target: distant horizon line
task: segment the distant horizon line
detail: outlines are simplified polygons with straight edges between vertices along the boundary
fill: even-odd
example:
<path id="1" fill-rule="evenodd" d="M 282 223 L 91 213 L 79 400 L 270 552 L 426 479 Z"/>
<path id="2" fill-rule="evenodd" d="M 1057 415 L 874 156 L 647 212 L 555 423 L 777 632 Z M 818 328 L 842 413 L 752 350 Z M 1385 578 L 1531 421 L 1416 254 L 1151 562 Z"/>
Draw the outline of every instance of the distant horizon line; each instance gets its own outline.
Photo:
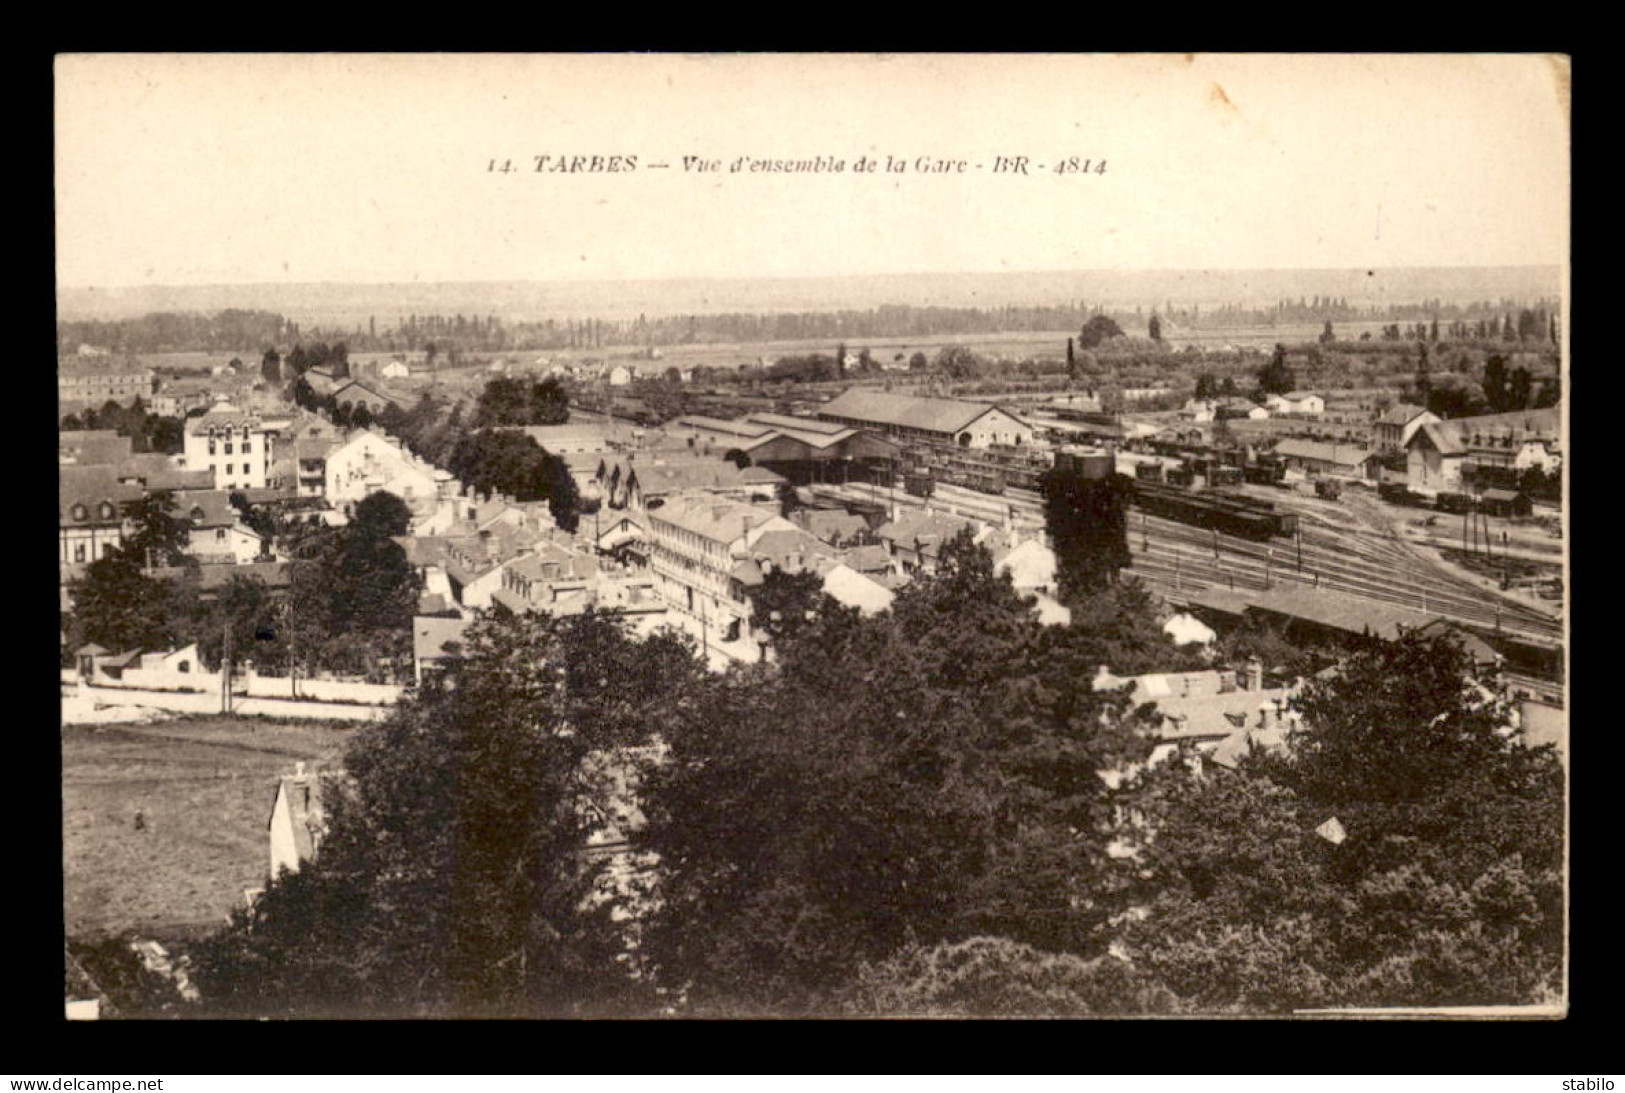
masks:
<path id="1" fill-rule="evenodd" d="M 712 274 L 657 277 L 582 277 L 565 275 L 521 277 L 461 279 L 454 278 L 398 280 L 351 279 L 290 280 L 222 280 L 187 282 L 153 282 L 137 284 L 57 284 L 56 292 L 121 292 L 155 290 L 218 288 L 304 288 L 369 286 L 396 287 L 429 285 L 576 284 L 651 284 L 684 282 L 781 281 L 887 278 L 1023 276 L 1060 276 L 1090 274 L 1265 273 L 1343 273 L 1361 270 L 1374 271 L 1544 270 L 1562 272 L 1563 263 L 1523 263 L 1419 265 L 1265 266 L 1169 266 L 931 271 L 909 271 L 777 274 Z"/>

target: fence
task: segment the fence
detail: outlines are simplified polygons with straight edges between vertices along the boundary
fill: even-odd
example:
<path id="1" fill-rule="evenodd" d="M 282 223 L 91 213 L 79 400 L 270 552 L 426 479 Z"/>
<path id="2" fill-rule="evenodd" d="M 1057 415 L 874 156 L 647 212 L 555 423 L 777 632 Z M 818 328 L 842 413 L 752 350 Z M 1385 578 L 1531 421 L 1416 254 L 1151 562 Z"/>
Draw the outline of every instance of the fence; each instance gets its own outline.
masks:
<path id="1" fill-rule="evenodd" d="M 232 682 L 233 695 L 239 698 L 260 698 L 319 701 L 371 706 L 388 706 L 398 702 L 405 688 L 395 685 L 263 675 L 251 671 L 234 674 Z M 131 688 L 182 693 L 201 693 L 218 698 L 222 690 L 222 676 L 218 673 L 196 672 L 180 672 L 169 669 L 125 668 L 119 680 L 102 677 L 96 679 L 96 685 L 117 688 Z"/>
<path id="2" fill-rule="evenodd" d="M 269 716 L 292 719 L 335 720 L 364 722 L 383 720 L 391 714 L 390 706 L 349 704 L 313 701 L 238 696 L 233 697 L 231 713 L 244 716 Z M 185 713 L 217 714 L 222 712 L 222 700 L 218 690 L 208 693 L 151 690 L 129 686 L 94 686 L 80 684 L 74 696 L 81 700 L 108 705 L 138 706 Z"/>

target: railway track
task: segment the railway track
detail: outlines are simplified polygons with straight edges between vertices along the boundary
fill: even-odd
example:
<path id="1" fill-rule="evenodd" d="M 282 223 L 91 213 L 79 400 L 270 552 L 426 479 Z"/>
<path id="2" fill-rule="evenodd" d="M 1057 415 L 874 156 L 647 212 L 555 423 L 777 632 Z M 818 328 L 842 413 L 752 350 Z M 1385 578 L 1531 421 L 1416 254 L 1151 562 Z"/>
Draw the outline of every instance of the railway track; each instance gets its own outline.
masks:
<path id="1" fill-rule="evenodd" d="M 1398 565 L 1399 559 L 1367 559 L 1350 556 L 1340 543 L 1316 543 L 1306 536 L 1299 568 L 1297 543 L 1257 544 L 1142 514 L 1134 519 L 1129 541 L 1136 571 L 1141 569 L 1141 557 L 1165 561 L 1171 573 L 1175 558 L 1184 590 L 1197 585 L 1256 590 L 1291 584 L 1351 594 L 1378 602 L 1439 616 L 1549 645 L 1562 640 L 1561 624 L 1525 607 L 1489 598 L 1478 588 L 1425 574 L 1419 576 Z"/>
<path id="2" fill-rule="evenodd" d="M 1301 534 L 1298 540 L 1282 539 L 1261 543 L 1137 511 L 1130 512 L 1129 535 L 1133 571 L 1159 590 L 1174 591 L 1205 587 L 1263 590 L 1286 583 L 1346 593 L 1547 645 L 1562 643 L 1563 622 L 1534 608 L 1443 572 L 1398 544 L 1358 525 L 1333 524 L 1307 508 L 1280 506 L 1299 513 Z M 1042 500 L 1036 492 L 1011 488 L 1001 495 L 986 495 L 961 487 L 938 484 L 930 507 L 990 522 L 1002 522 L 1013 510 L 1020 523 L 1043 526 Z M 916 508 L 925 506 L 921 498 L 867 484 L 850 484 L 853 496 Z M 1301 542 L 1302 569 L 1297 561 Z"/>

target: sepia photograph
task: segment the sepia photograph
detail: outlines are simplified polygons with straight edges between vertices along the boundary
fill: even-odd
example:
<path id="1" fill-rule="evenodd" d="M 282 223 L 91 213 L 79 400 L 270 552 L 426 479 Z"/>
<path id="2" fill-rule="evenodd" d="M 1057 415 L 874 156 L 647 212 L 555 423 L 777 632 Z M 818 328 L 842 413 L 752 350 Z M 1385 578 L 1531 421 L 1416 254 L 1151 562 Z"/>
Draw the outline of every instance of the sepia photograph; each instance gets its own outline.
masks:
<path id="1" fill-rule="evenodd" d="M 54 63 L 62 913 L 66 1021 L 332 1019 L 1562 1019 L 1569 1013 L 1568 433 L 1572 60 L 1556 54 L 60 53 Z"/>

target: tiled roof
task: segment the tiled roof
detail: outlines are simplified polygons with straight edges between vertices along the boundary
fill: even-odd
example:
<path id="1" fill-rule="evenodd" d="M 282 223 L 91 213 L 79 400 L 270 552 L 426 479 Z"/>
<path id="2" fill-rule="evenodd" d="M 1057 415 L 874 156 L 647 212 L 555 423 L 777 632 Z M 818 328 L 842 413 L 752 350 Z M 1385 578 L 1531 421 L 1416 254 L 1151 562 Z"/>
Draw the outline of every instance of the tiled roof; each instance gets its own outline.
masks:
<path id="1" fill-rule="evenodd" d="M 1476 446 L 1480 442 L 1501 447 L 1507 440 L 1515 444 L 1531 440 L 1556 441 L 1560 435 L 1561 419 L 1557 408 L 1542 409 L 1455 419 L 1426 424 L 1418 431 L 1418 435 L 1425 433 L 1439 450 L 1447 454 L 1458 454 Z"/>
<path id="2" fill-rule="evenodd" d="M 189 494 L 184 500 L 177 502 L 175 515 L 190 520 L 196 528 L 230 527 L 239 521 L 239 512 L 231 505 L 228 491 L 210 490 Z"/>
<path id="3" fill-rule="evenodd" d="M 131 456 L 132 440 L 111 430 L 79 430 L 59 432 L 59 457 L 71 459 L 78 465 L 96 465 L 117 463 Z"/>
<path id="4" fill-rule="evenodd" d="M 843 556 L 845 564 L 859 573 L 872 573 L 890 571 L 892 567 L 892 558 L 886 547 L 878 544 L 871 544 L 848 549 Z"/>
<path id="5" fill-rule="evenodd" d="M 895 394 L 867 388 L 851 388 L 820 408 L 820 417 L 837 417 L 877 424 L 936 432 L 951 433 L 967 426 L 997 407 L 993 404 Z"/>
<path id="6" fill-rule="evenodd" d="M 1275 449 L 1275 454 L 1284 457 L 1305 459 L 1349 467 L 1359 466 L 1374 454 L 1366 449 L 1344 444 L 1329 443 L 1297 439 L 1287 439 L 1279 442 Z"/>
<path id="7" fill-rule="evenodd" d="M 799 558 L 799 568 L 807 568 L 814 559 L 821 557 L 834 557 L 834 552 L 823 542 L 801 528 L 765 531 L 750 545 L 753 557 L 770 561 L 775 568 L 784 569 L 792 568 L 791 561 Z"/>
<path id="8" fill-rule="evenodd" d="M 1394 406 L 1377 419 L 1376 423 L 1382 425 L 1403 426 L 1408 424 L 1417 417 L 1429 412 L 1423 407 L 1409 404 L 1399 404 Z"/>
<path id="9" fill-rule="evenodd" d="M 662 522 L 719 542 L 731 542 L 767 521 L 780 518 L 776 509 L 699 496 L 673 498 L 647 514 L 656 535 Z"/>
<path id="10" fill-rule="evenodd" d="M 823 588 L 826 593 L 843 605 L 857 608 L 865 615 L 876 614 L 890 607 L 895 597 L 893 591 L 877 580 L 845 565 L 838 565 L 825 574 Z"/>
<path id="11" fill-rule="evenodd" d="M 461 641 L 470 624 L 469 620 L 437 617 L 416 617 L 413 624 L 414 657 L 419 660 L 433 660 L 452 655 L 445 647 L 449 643 Z"/>
<path id="12" fill-rule="evenodd" d="M 1324 590 L 1278 588 L 1235 592 L 1219 589 L 1209 589 L 1189 595 L 1190 603 L 1234 614 L 1256 610 L 1289 617 L 1354 634 L 1369 633 L 1387 639 L 1397 638 L 1402 630 L 1418 628 L 1434 620 L 1436 616 L 1339 592 Z"/>
<path id="13" fill-rule="evenodd" d="M 860 516 L 838 509 L 801 509 L 792 514 L 791 519 L 825 542 L 831 542 L 847 539 L 864 532 L 868 526 Z"/>
<path id="14" fill-rule="evenodd" d="M 143 491 L 139 486 L 118 481 L 115 467 L 103 465 L 90 466 L 64 465 L 59 467 L 59 522 L 64 525 L 105 521 L 99 509 L 103 502 L 112 504 L 114 509 L 113 521 L 122 521 L 124 505 L 143 497 Z M 82 521 L 75 519 L 72 511 L 75 505 L 83 505 L 87 511 L 86 519 Z"/>
<path id="15" fill-rule="evenodd" d="M 904 513 L 896 519 L 881 526 L 876 533 L 880 539 L 896 543 L 912 549 L 917 539 L 924 546 L 937 546 L 951 539 L 964 529 L 972 526 L 970 521 L 946 514 L 922 513 Z"/>

